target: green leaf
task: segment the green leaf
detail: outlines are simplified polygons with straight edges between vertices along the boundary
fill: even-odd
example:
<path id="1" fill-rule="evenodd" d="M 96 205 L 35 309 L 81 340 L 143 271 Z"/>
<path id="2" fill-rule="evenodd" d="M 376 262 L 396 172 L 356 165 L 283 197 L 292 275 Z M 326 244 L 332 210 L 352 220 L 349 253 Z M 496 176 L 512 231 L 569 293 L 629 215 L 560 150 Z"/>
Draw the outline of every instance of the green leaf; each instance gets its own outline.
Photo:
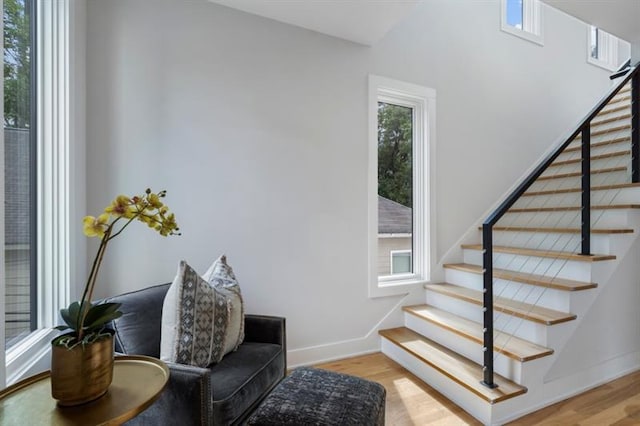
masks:
<path id="1" fill-rule="evenodd" d="M 56 330 L 63 331 L 71 328 L 67 325 L 60 325 L 53 328 Z"/>
<path id="2" fill-rule="evenodd" d="M 99 317 L 94 320 L 93 322 L 86 326 L 87 330 L 92 330 L 104 326 L 108 322 L 112 320 L 116 319 L 122 316 L 122 312 L 118 311 L 110 312 L 106 313 Z"/>
<path id="3" fill-rule="evenodd" d="M 102 303 L 104 304 L 93 305 L 89 310 L 85 319 L 84 326 L 86 327 L 90 327 L 99 319 L 118 310 L 121 305 L 120 303 Z"/>

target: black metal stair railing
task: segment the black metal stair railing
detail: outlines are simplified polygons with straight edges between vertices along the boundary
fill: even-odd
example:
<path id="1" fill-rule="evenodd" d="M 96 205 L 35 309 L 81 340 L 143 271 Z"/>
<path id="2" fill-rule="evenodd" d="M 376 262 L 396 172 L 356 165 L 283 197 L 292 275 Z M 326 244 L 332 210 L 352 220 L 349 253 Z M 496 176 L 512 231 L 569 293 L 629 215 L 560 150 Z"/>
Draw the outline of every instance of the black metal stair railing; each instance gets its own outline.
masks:
<path id="1" fill-rule="evenodd" d="M 494 361 L 493 350 L 494 346 L 493 247 L 493 227 L 502 217 L 571 143 L 580 135 L 581 139 L 581 243 L 580 254 L 585 255 L 591 254 L 591 154 L 591 122 L 625 85 L 631 82 L 631 179 L 634 184 L 640 182 L 640 62 L 632 68 L 627 64 L 614 74 L 613 78 L 624 77 L 587 115 L 562 143 L 539 164 L 496 209 L 487 217 L 482 226 L 483 256 L 483 364 L 484 376 L 482 382 L 487 387 L 497 387 L 494 382 Z"/>

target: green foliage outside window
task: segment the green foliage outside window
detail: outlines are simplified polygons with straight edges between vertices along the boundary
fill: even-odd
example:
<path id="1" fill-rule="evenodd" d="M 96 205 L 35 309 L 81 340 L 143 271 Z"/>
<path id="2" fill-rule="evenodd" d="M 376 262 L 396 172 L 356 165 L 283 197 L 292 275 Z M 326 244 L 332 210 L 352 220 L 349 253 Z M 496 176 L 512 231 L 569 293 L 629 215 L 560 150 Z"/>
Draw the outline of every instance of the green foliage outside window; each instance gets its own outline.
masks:
<path id="1" fill-rule="evenodd" d="M 379 102 L 378 107 L 378 191 L 379 195 L 408 207 L 412 207 L 412 184 L 413 180 L 412 163 L 412 117 L 413 109 L 397 105 Z"/>
<path id="2" fill-rule="evenodd" d="M 30 128 L 30 103 L 31 71 L 31 45 L 29 4 L 22 0 L 4 0 L 3 4 L 4 34 L 4 127 Z"/>

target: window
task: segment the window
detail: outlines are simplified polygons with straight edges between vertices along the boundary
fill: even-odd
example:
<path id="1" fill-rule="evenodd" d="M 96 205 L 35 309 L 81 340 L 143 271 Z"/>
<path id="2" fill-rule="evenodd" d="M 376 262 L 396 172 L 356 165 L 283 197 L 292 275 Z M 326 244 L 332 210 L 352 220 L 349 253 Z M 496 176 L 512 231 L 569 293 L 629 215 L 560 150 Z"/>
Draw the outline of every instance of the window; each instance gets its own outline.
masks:
<path id="1" fill-rule="evenodd" d="M 370 108 L 369 197 L 370 295 L 374 297 L 401 293 L 402 286 L 418 284 L 428 279 L 431 262 L 430 255 L 434 241 L 430 233 L 432 215 L 428 214 L 431 207 L 430 197 L 429 164 L 435 131 L 435 91 L 424 87 L 376 76 L 370 76 L 369 87 Z"/>
<path id="2" fill-rule="evenodd" d="M 391 275 L 412 273 L 412 250 L 392 250 L 390 254 L 391 256 Z"/>
<path id="3" fill-rule="evenodd" d="M 34 271 L 36 261 L 35 238 L 35 135 L 33 116 L 35 91 L 33 87 L 33 18 L 34 2 L 30 0 L 3 0 L 4 47 L 4 241 L 4 270 L 5 274 L 4 303 L 5 349 L 9 349 L 36 328 L 36 304 L 35 299 L 36 277 Z"/>
<path id="4" fill-rule="evenodd" d="M 541 45 L 543 44 L 542 21 L 542 7 L 539 0 L 502 0 L 501 5 L 501 30 Z"/>
<path id="5" fill-rule="evenodd" d="M 606 69 L 610 71 L 616 70 L 618 63 L 618 38 L 594 26 L 589 26 L 588 28 L 587 59 L 589 63 Z"/>
<path id="6" fill-rule="evenodd" d="M 0 388 L 47 368 L 51 337 L 56 333 L 50 328 L 58 323 L 59 307 L 67 305 L 73 291 L 78 292 L 71 284 L 84 281 L 85 239 L 77 226 L 85 212 L 73 206 L 81 206 L 86 192 L 84 165 L 84 116 L 82 83 L 76 82 L 85 70 L 83 42 L 78 35 L 84 26 L 86 12 L 80 2 L 69 0 L 4 0 L 4 128 L 5 148 L 3 152 L 5 208 L 2 215 L 5 246 L 0 263 L 4 268 L 4 279 L 0 280 L 0 293 L 5 296 L 0 306 L 0 317 L 5 317 L 0 327 Z"/>

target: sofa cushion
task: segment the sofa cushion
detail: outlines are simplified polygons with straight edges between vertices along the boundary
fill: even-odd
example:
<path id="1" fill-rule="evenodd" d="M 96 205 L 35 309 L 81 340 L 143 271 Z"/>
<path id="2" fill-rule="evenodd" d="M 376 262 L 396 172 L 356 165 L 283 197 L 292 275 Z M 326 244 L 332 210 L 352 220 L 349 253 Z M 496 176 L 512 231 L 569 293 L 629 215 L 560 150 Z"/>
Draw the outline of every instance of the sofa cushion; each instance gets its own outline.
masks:
<path id="1" fill-rule="evenodd" d="M 115 350 L 120 353 L 145 355 L 157 358 L 160 356 L 160 343 L 162 308 L 163 301 L 169 288 L 170 284 L 162 284 L 127 293 L 106 299 L 105 302 L 120 303 L 123 315 L 108 326 L 115 330 Z"/>
<path id="2" fill-rule="evenodd" d="M 201 277 L 185 261 L 181 261 L 175 278 L 166 295 L 163 306 L 160 357 L 162 361 L 205 367 L 211 364 L 220 362 L 223 356 L 237 347 L 238 332 L 239 326 L 235 328 L 235 334 L 229 334 L 229 325 L 231 320 L 230 297 L 231 292 L 212 285 Z M 243 319 L 238 315 L 235 319 L 238 323 Z"/>
<path id="3" fill-rule="evenodd" d="M 257 404 L 267 393 L 284 375 L 284 355 L 282 346 L 274 344 L 264 343 L 244 342 L 237 350 L 224 357 L 220 363 L 210 366 L 211 373 L 211 385 L 213 396 L 213 411 L 215 424 L 230 424 L 238 420 L 253 405 Z"/>
<path id="4" fill-rule="evenodd" d="M 228 299 L 228 307 L 230 312 L 227 333 L 229 337 L 229 343 L 233 345 L 234 350 L 241 344 L 244 339 L 244 306 L 239 283 L 231 267 L 227 262 L 226 256 L 222 255 L 214 262 L 203 276 L 203 279 L 213 286 L 219 291 L 225 293 Z"/>

